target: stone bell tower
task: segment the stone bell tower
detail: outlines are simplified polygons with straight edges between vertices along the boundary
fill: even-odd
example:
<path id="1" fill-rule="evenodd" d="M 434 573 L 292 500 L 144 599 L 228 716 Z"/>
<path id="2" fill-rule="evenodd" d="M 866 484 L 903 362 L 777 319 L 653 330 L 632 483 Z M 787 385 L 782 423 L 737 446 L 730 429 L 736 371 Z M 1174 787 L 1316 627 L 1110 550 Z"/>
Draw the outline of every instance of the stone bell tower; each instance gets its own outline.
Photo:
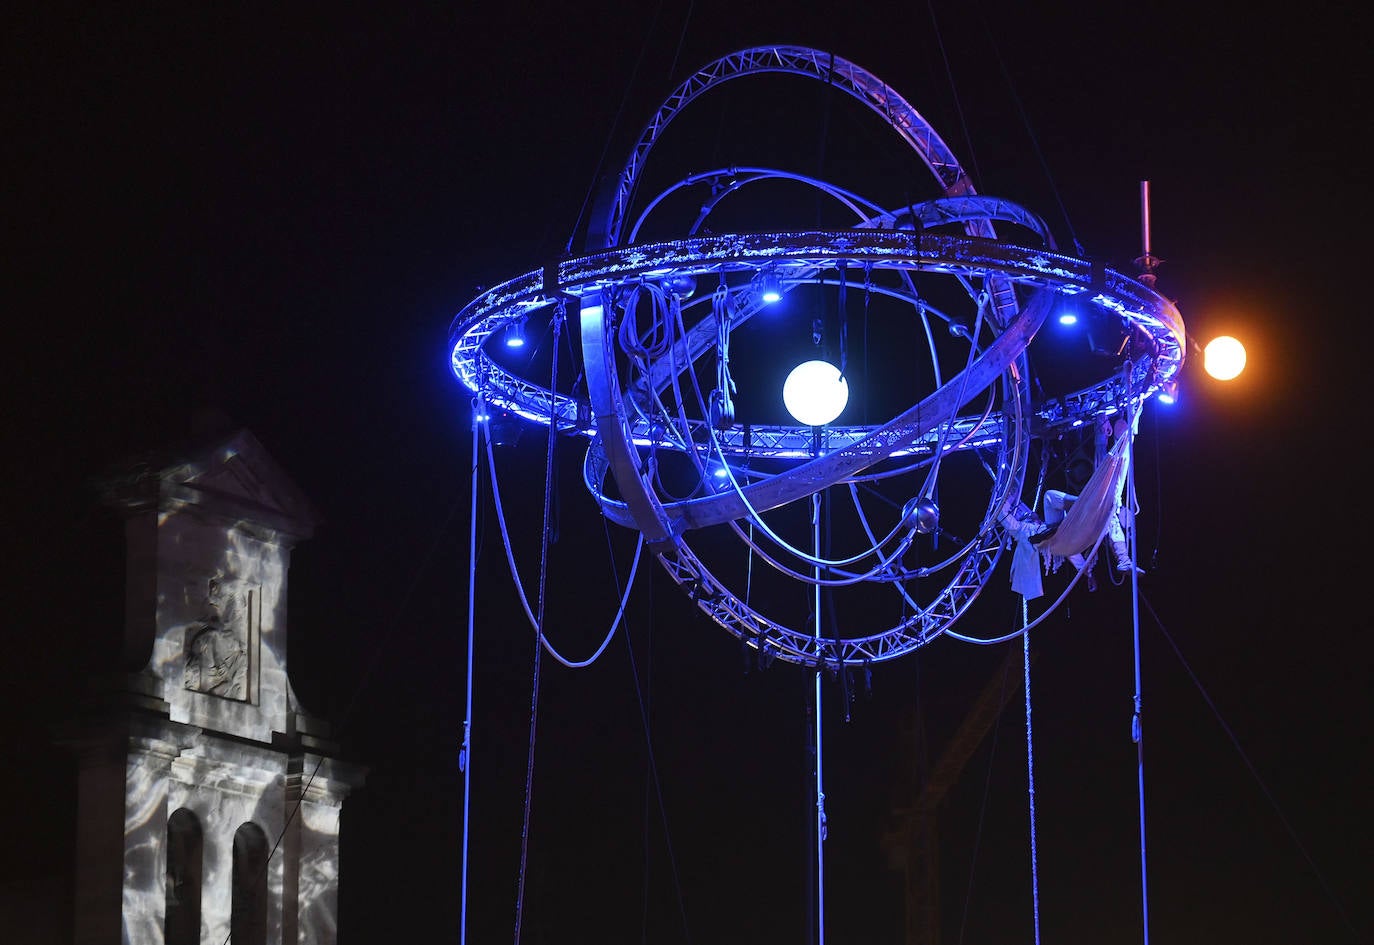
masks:
<path id="1" fill-rule="evenodd" d="M 340 810 L 347 793 L 361 782 L 361 770 L 336 759 L 322 726 L 300 708 L 287 674 L 287 576 L 292 546 L 312 534 L 315 517 L 308 502 L 247 430 L 181 456 L 148 462 L 107 484 L 106 499 L 126 518 L 127 574 L 124 656 L 127 669 L 96 707 L 66 733 L 63 741 L 77 753 L 79 771 L 75 922 L 76 945 L 118 943 L 281 945 L 334 942 L 336 929 Z"/>

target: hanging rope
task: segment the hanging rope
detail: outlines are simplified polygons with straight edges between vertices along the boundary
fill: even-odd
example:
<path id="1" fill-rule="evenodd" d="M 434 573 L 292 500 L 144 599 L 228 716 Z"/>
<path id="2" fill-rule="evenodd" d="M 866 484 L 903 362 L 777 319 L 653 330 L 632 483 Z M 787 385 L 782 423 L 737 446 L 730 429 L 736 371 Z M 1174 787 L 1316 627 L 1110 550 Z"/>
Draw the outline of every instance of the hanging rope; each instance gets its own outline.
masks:
<path id="1" fill-rule="evenodd" d="M 427 574 L 462 504 L 461 494 L 454 501 L 434 535 L 430 545 L 410 579 L 382 633 L 377 634 L 377 643 L 349 697 L 347 704 L 337 717 L 337 735 L 342 736 L 349 731 L 362 697 L 386 650 L 401 641 L 414 623 L 405 623 L 403 619 L 416 590 Z M 285 818 L 272 846 L 263 860 L 253 882 L 258 880 L 271 863 L 315 782 L 328 756 L 320 754 Z M 230 928 L 221 945 L 229 945 L 232 933 Z"/>
<path id="2" fill-rule="evenodd" d="M 550 421 L 547 442 L 543 512 L 543 524 L 536 624 L 536 644 L 534 652 L 528 751 L 523 809 L 514 939 L 515 945 L 520 944 L 523 906 L 527 872 L 528 842 L 537 729 L 541 658 L 546 599 L 548 554 L 550 543 L 554 464 L 556 448 L 557 424 Z M 561 305 L 554 318 L 554 343 L 552 347 L 550 390 L 557 390 L 559 337 L 564 321 L 564 312 Z"/>
<path id="3" fill-rule="evenodd" d="M 995 645 L 1008 642 L 1024 635 L 1054 613 L 1088 570 L 1105 535 L 1104 531 L 1104 536 L 1099 538 L 1090 553 L 1086 554 L 1084 564 L 1079 567 L 1073 578 L 1054 602 L 1034 620 L 1017 630 L 995 638 L 978 638 L 969 636 L 947 629 L 941 634 L 963 642 L 979 645 Z"/>
<path id="4" fill-rule="evenodd" d="M 1038 887 L 1038 863 L 1033 743 L 1029 632 L 1028 627 L 1028 605 L 1023 597 L 1022 604 L 1023 627 L 1027 629 L 1022 633 L 1027 755 L 1031 871 L 1034 939 L 1035 945 L 1040 945 L 1040 913 Z"/>
<path id="5" fill-rule="evenodd" d="M 815 874 L 815 903 L 816 945 L 825 945 L 825 891 L 824 848 L 827 832 L 823 778 L 822 681 L 823 662 L 817 657 L 813 682 L 813 699 L 814 753 L 816 869 Z M 815 569 L 813 640 L 818 654 L 820 646 L 822 623 L 822 590 L 819 583 L 820 569 L 818 565 Z M 812 516 L 813 544 L 817 558 L 821 553 L 821 492 L 812 494 Z"/>
<path id="6" fill-rule="evenodd" d="M 1132 735 L 1137 751 L 1138 811 L 1141 882 L 1143 945 L 1149 945 L 1149 921 L 1146 844 L 1144 766 L 1142 716 L 1142 675 L 1141 670 L 1139 569 L 1132 564 L 1138 560 L 1136 518 L 1135 514 L 1137 499 L 1135 482 L 1134 433 L 1138 419 L 1138 411 L 1124 439 L 1128 440 L 1127 479 L 1128 507 L 1132 510 L 1128 526 L 1128 536 L 1131 559 L 1131 585 L 1135 690 L 1133 700 Z"/>
<path id="7" fill-rule="evenodd" d="M 549 641 L 547 635 L 542 632 L 539 620 L 530 606 L 524 583 L 514 559 L 513 544 L 510 540 L 502 499 L 496 474 L 494 452 L 489 436 L 486 440 L 486 449 L 498 524 L 501 533 L 509 571 L 524 613 L 532 628 L 536 630 L 540 644 L 547 653 L 563 666 L 574 669 L 586 668 L 596 662 L 605 651 L 621 622 L 627 606 L 631 590 L 634 586 L 643 548 L 643 535 L 639 536 L 635 554 L 625 588 L 621 594 L 618 610 L 602 642 L 591 656 L 584 660 L 572 660 L 562 655 Z M 617 573 L 612 562 L 613 573 Z"/>
<path id="8" fill-rule="evenodd" d="M 462 743 L 459 758 L 459 769 L 464 779 L 463 810 L 462 815 L 463 829 L 461 855 L 460 944 L 466 945 L 468 893 L 469 887 L 469 838 L 471 787 L 471 723 L 473 710 L 475 616 L 479 480 L 479 439 L 483 424 L 480 419 L 487 411 L 480 397 L 473 403 L 472 462 L 470 467 L 471 495 L 466 665 L 465 707 Z"/>

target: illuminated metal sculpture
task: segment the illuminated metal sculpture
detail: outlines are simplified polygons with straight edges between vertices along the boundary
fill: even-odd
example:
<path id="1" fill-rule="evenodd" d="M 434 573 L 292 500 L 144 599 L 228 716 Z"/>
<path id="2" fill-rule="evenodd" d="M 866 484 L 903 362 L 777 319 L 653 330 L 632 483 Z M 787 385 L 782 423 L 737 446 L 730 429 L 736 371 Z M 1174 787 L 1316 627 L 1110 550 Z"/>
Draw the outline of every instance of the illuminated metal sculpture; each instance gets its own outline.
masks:
<path id="1" fill-rule="evenodd" d="M 947 146 L 915 109 L 878 78 L 840 57 L 803 47 L 768 46 L 724 56 L 683 82 L 654 114 L 590 221 L 587 251 L 517 276 L 480 294 L 460 311 L 452 326 L 452 370 L 487 409 L 502 410 L 588 438 L 584 482 L 608 519 L 641 533 L 670 575 L 713 620 L 765 657 L 834 669 L 896 658 L 937 637 L 963 615 L 988 582 L 1009 539 L 1002 522 L 1022 504 L 1032 446 L 1105 416 L 1133 410 L 1175 377 L 1185 356 L 1185 331 L 1176 307 L 1143 282 L 1056 250 L 1048 229 L 1035 215 L 1009 201 L 980 196 Z M 816 177 L 764 167 L 732 167 L 684 176 L 630 213 L 649 154 L 669 124 L 698 97 L 733 79 L 783 72 L 820 81 L 876 112 L 934 176 L 933 198 L 892 210 Z M 837 295 L 843 320 L 846 290 L 881 304 L 884 320 L 924 340 L 923 359 L 903 374 L 905 405 L 880 422 L 814 426 L 778 420 L 738 388 L 730 341 L 777 309 L 814 311 L 821 294 Z M 1056 397 L 1033 392 L 1027 349 L 1051 310 L 1067 297 L 1112 324 L 1123 340 L 1112 375 Z M 763 180 L 809 186 L 853 215 L 849 228 L 779 229 L 720 234 L 706 229 L 724 200 Z M 535 381 L 492 356 L 505 331 L 558 332 L 567 319 L 580 343 L 580 369 L 567 385 Z M 799 547 L 818 525 L 813 496 L 832 491 L 851 497 L 829 506 L 862 541 L 844 550 Z M 648 221 L 693 187 L 707 191 L 697 216 L 672 239 L 637 242 Z M 830 636 L 813 630 L 818 587 L 853 604 Z M 810 618 L 795 621 L 775 615 L 786 582 L 800 583 L 815 600 Z M 966 492 L 973 479 L 983 480 L 985 497 L 961 512 L 936 496 Z M 840 369 L 850 389 L 862 383 L 841 352 Z M 995 227 L 1016 232 L 1017 239 L 1000 238 Z"/>

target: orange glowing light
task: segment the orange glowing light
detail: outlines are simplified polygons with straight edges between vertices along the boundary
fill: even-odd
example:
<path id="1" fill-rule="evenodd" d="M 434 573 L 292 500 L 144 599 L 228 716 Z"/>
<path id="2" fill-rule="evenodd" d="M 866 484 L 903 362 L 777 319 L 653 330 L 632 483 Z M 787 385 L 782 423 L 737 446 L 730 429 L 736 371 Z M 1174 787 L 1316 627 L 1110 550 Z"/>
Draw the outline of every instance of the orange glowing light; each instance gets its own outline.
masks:
<path id="1" fill-rule="evenodd" d="M 1209 375 L 1218 380 L 1226 381 L 1234 379 L 1243 371 L 1246 363 L 1246 351 L 1241 342 L 1231 336 L 1219 336 L 1207 344 L 1204 350 L 1204 368 Z"/>

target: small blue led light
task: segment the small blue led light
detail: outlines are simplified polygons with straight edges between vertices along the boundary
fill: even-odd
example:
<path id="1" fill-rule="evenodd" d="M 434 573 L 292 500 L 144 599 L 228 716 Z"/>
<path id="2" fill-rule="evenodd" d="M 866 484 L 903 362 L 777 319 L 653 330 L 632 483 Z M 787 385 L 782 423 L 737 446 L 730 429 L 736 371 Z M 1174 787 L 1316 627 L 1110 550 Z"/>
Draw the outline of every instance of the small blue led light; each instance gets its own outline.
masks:
<path id="1" fill-rule="evenodd" d="M 1076 324 L 1078 320 L 1077 315 L 1071 312 L 1063 312 L 1058 317 L 1059 324 L 1066 326 L 1070 326 Z"/>
<path id="2" fill-rule="evenodd" d="M 713 472 L 714 477 L 718 479 L 722 479 L 726 478 L 727 474 L 726 468 L 722 466 L 714 469 Z"/>
<path id="3" fill-rule="evenodd" d="M 522 348 L 526 343 L 524 327 L 525 319 L 521 318 L 511 323 L 506 329 L 505 334 L 505 343 L 507 347 L 514 348 Z"/>

